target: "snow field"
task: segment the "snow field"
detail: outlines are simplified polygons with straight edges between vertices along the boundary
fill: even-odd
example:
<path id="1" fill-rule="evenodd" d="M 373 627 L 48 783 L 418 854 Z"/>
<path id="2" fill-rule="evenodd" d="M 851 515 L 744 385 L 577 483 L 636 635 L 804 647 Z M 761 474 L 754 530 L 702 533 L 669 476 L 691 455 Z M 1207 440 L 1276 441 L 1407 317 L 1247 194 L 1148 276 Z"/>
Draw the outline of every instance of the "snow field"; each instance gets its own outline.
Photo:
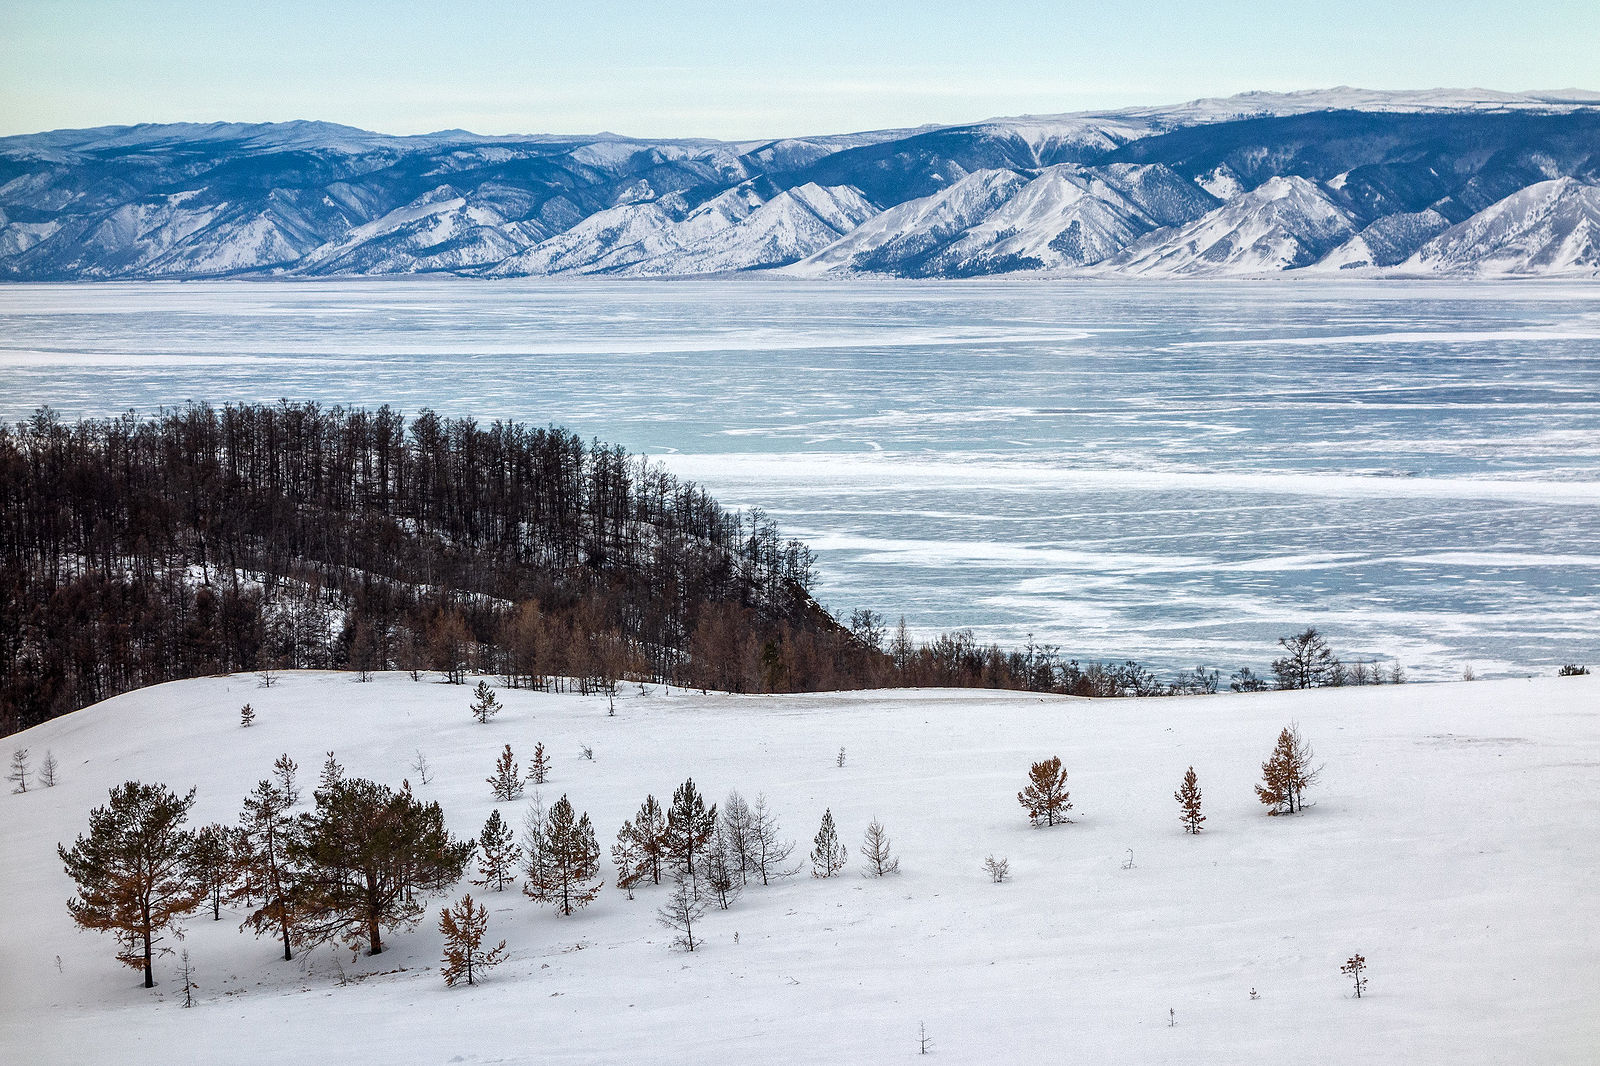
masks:
<path id="1" fill-rule="evenodd" d="M 944 1061 L 993 1062 L 1041 1052 L 1079 1062 L 1592 1063 L 1599 1044 L 1600 793 L 1600 686 L 1587 677 L 1104 702 L 984 692 L 920 691 L 749 697 L 625 689 L 611 718 L 603 698 L 497 690 L 506 710 L 485 726 L 469 717 L 470 690 L 387 673 L 364 685 L 343 674 L 286 674 L 269 690 L 250 675 L 179 682 L 122 696 L 12 738 L 38 764 L 47 748 L 61 761 L 61 785 L 0 798 L 0 1044 L 10 1062 L 286 1062 L 337 1054 L 340 1062 L 693 1062 L 758 1055 L 800 1062 L 896 1061 L 915 1054 L 919 1021 Z M 447 989 L 439 976 L 438 898 L 417 930 L 392 933 L 375 959 L 323 948 L 285 964 L 270 943 L 236 931 L 243 912 L 193 916 L 186 941 L 201 985 L 195 1010 L 182 1010 L 174 956 L 160 960 L 153 993 L 113 960 L 111 938 L 74 931 L 63 902 L 73 892 L 54 851 L 87 829 L 88 810 L 128 777 L 199 790 L 193 821 L 235 820 L 243 795 L 285 750 L 298 761 L 306 801 L 329 748 L 348 770 L 440 801 L 454 832 L 475 837 L 494 804 L 486 781 L 505 742 L 524 765 L 540 740 L 556 759 L 543 799 L 566 795 L 594 820 L 604 853 L 648 791 L 663 801 L 689 775 L 711 801 L 764 791 L 802 861 L 827 806 L 852 857 L 842 877 L 750 887 L 730 911 L 707 911 L 703 950 L 677 952 L 653 914 L 667 890 L 649 886 L 632 902 L 609 885 L 593 905 L 565 920 L 520 894 L 471 890 L 490 907 L 490 940 L 507 939 L 511 957 L 480 987 Z M 1295 720 L 1326 767 L 1302 817 L 1268 818 L 1251 788 L 1281 726 Z M 1070 772 L 1074 825 L 1033 830 L 1016 800 L 1030 762 L 1055 753 Z M 881 880 L 861 877 L 860 834 L 874 815 L 888 827 L 903 873 Z M 1191 763 L 1205 792 L 1206 833 L 1184 836 L 1172 794 Z M 1356 951 L 1367 956 L 1371 985 L 1357 1002 L 1338 966 Z M 1009 857 L 1014 880 L 994 886 L 980 866 L 986 854 Z M 419 746 L 433 767 L 429 786 L 409 768 Z M 530 801 L 498 805 L 515 827 Z M 258 712 L 252 729 L 237 725 L 243 702 Z"/>

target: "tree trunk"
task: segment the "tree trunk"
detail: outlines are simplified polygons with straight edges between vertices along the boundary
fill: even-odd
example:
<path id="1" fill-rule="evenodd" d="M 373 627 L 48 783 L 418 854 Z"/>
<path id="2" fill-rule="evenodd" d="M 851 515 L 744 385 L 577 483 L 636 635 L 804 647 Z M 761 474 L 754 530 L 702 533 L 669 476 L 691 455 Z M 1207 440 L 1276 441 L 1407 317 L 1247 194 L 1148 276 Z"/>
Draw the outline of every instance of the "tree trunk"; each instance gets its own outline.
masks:
<path id="1" fill-rule="evenodd" d="M 144 987 L 148 989 L 154 986 L 152 967 L 152 939 L 148 917 L 146 917 L 143 929 L 144 959 Z"/>

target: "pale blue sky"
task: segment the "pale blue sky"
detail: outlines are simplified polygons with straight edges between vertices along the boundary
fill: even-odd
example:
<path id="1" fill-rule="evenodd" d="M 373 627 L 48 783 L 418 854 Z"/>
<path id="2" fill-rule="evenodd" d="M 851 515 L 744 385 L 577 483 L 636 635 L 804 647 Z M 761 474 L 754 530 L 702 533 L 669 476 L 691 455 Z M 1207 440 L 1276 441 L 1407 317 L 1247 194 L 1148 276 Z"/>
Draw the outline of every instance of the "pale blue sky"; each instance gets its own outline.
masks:
<path id="1" fill-rule="evenodd" d="M 0 7 L 0 133 L 147 121 L 324 119 L 399 134 L 460 127 L 486 133 L 614 131 L 643 136 L 759 137 L 833 132 L 1176 101 L 1253 89 L 1283 90 L 1349 84 L 1372 88 L 1600 88 L 1600 18 L 1593 0 L 1347 0 L 1341 3 L 1240 0 L 1115 2 L 888 2 L 819 0 L 797 5 L 691 0 L 658 5 L 607 0 L 427 0 L 251 0 L 6 0 Z"/>

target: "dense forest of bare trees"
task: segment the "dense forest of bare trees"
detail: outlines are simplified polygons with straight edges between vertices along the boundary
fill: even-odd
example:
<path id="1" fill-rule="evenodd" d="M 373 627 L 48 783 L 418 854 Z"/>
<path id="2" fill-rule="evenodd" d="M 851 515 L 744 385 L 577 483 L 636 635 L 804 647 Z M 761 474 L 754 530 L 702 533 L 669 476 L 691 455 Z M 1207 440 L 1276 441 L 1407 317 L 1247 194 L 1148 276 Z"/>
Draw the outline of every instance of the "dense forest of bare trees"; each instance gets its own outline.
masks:
<path id="1" fill-rule="evenodd" d="M 701 489 L 609 444 L 587 443 L 565 430 L 441 418 L 427 410 L 408 422 L 389 408 L 367 411 L 282 403 L 276 406 L 185 407 L 153 417 L 63 422 L 46 410 L 0 436 L 0 726 L 13 730 L 135 687 L 186 676 L 278 666 L 500 673 L 511 683 L 537 685 L 568 677 L 585 687 L 624 677 L 733 688 L 802 689 L 861 672 L 872 653 L 810 600 L 812 554 L 759 515 L 725 511 Z"/>
<path id="2" fill-rule="evenodd" d="M 506 685 L 608 691 L 624 678 L 746 693 L 912 685 L 1005 687 L 1093 696 L 1126 696 L 1215 691 L 1217 674 L 1200 669 L 1166 684 L 1135 662 L 1079 665 L 1046 644 L 1006 650 L 959 631 L 917 644 L 874 611 L 857 611 L 843 624 L 811 599 L 813 554 L 760 514 L 727 511 L 697 486 L 613 445 L 584 441 L 563 429 L 396 413 L 283 402 L 277 405 L 189 406 L 156 415 L 64 422 L 47 409 L 0 433 L 0 734 L 15 731 L 127 690 L 185 677 L 289 668 L 428 671 L 458 683 L 469 674 L 499 675 Z"/>

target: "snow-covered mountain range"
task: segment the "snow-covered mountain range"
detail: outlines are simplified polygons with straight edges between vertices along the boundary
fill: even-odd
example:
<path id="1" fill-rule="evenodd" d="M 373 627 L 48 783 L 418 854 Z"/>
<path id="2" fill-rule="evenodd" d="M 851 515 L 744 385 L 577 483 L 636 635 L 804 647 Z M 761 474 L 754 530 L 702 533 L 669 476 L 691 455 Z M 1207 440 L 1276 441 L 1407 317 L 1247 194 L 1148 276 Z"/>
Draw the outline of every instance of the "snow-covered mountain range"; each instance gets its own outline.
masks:
<path id="1" fill-rule="evenodd" d="M 1378 92 L 1343 88 L 1286 94 L 1254 93 L 1171 106 L 997 119 L 966 125 L 743 143 L 702 140 L 649 141 L 616 136 L 482 136 L 458 130 L 400 138 L 324 123 L 142 125 L 0 138 L 0 278 L 19 280 L 450 273 L 499 277 L 577 274 L 679 276 L 766 270 L 809 276 L 867 273 L 919 277 L 954 277 L 1021 272 L 1145 277 L 1250 276 L 1296 270 L 1347 275 L 1600 276 L 1600 94 L 1575 90 L 1513 94 L 1485 91 Z"/>

